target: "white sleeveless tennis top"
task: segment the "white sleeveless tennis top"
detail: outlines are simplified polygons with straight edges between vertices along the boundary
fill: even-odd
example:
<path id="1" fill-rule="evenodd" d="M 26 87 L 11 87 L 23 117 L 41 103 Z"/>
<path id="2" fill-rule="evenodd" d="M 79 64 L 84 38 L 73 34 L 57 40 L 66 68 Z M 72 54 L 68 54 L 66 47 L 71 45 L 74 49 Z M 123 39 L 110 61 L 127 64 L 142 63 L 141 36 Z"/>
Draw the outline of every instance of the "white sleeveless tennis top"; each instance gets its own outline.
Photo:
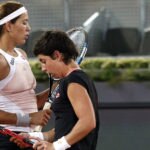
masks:
<path id="1" fill-rule="evenodd" d="M 1 80 L 0 81 L 0 110 L 7 111 L 5 112 L 17 113 L 15 112 L 26 113 L 37 112 L 37 106 L 35 92 L 34 90 L 36 86 L 36 81 L 34 76 L 32 72 L 29 64 L 25 57 L 22 55 L 20 51 L 16 48 L 15 50 L 18 55 L 19 56 L 15 57 L 12 56 L 0 49 L 0 54 L 4 56 L 8 63 L 10 68 L 10 71 L 8 75 L 5 79 Z M 0 124 L 2 126 L 4 126 L 9 129 L 13 131 L 18 131 L 31 132 L 34 127 L 19 127 L 8 125 L 2 125 Z"/>

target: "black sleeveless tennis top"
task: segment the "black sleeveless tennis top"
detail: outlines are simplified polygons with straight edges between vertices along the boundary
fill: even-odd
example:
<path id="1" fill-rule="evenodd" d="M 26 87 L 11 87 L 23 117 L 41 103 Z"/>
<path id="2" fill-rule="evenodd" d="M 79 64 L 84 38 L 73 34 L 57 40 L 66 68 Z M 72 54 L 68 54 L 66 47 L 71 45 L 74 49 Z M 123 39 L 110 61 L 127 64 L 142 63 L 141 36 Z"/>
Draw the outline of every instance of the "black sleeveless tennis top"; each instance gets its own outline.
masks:
<path id="1" fill-rule="evenodd" d="M 52 104 L 52 109 L 55 115 L 55 135 L 54 139 L 55 141 L 63 136 L 67 135 L 72 129 L 78 120 L 76 115 L 67 96 L 67 88 L 70 83 L 77 83 L 81 85 L 85 88 L 86 88 L 91 99 L 94 107 L 96 118 L 96 128 L 85 137 L 85 138 L 71 146 L 72 147 L 67 150 L 95 150 L 96 148 L 97 141 L 99 128 L 99 124 L 98 105 L 98 99 L 95 87 L 93 83 L 87 75 L 81 70 L 75 70 L 66 77 L 64 78 L 60 81 L 58 91 L 53 94 L 52 99 L 54 100 Z"/>

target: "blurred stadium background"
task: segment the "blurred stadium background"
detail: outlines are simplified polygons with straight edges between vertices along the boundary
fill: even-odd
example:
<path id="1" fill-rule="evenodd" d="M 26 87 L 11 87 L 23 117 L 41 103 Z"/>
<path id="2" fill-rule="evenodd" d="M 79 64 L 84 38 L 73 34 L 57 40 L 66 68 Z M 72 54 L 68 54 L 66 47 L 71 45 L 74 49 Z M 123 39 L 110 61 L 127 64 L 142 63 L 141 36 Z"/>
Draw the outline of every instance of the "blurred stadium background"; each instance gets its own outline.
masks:
<path id="1" fill-rule="evenodd" d="M 30 19 L 30 23 L 32 28 L 31 34 L 29 39 L 25 46 L 26 50 L 32 58 L 33 54 L 31 52 L 35 38 L 39 35 L 45 30 L 56 28 L 66 30 L 76 26 L 84 26 L 88 30 L 89 36 L 89 45 L 88 56 L 95 56 L 110 55 L 114 56 L 119 55 L 146 55 L 150 53 L 149 49 L 150 27 L 150 0 L 81 0 L 83 1 L 77 0 L 20 0 L 27 8 L 29 12 Z"/>
<path id="2" fill-rule="evenodd" d="M 112 57 L 117 56 L 150 56 L 150 0 L 17 0 L 26 6 L 29 12 L 30 19 L 29 21 L 32 29 L 31 34 L 27 42 L 23 47 L 26 51 L 30 57 L 34 57 L 32 51 L 35 40 L 45 31 L 49 29 L 60 29 L 67 30 L 73 27 L 78 26 L 84 26 L 89 34 L 89 48 L 87 56 L 92 57 L 99 56 L 97 57 L 108 56 Z M 149 106 L 142 105 L 142 96 L 136 98 L 139 98 L 139 105 L 135 107 L 129 106 L 123 107 L 122 105 L 115 107 L 100 107 L 99 112 L 100 116 L 101 124 L 98 143 L 97 150 L 149 150 L 150 124 L 150 111 Z M 103 95 L 107 94 L 110 99 L 109 94 L 106 89 L 104 94 L 103 91 L 103 87 L 97 87 L 100 88 L 99 94 L 100 100 L 103 99 Z M 131 101 L 131 93 L 134 92 L 134 87 L 130 89 L 130 95 L 126 97 L 127 101 Z M 52 126 L 54 122 L 50 122 L 45 129 L 46 130 Z M 143 95 L 144 91 L 139 90 L 139 95 Z M 147 93 L 147 99 L 150 99 L 148 90 Z M 120 95 L 120 99 L 122 98 Z"/>

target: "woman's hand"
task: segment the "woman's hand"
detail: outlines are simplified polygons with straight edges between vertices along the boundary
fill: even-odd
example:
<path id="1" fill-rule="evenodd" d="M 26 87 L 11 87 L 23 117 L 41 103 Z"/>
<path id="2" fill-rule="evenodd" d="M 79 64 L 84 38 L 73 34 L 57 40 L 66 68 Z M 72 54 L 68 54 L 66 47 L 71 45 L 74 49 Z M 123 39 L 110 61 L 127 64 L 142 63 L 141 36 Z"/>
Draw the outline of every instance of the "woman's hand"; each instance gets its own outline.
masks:
<path id="1" fill-rule="evenodd" d="M 31 146 L 33 145 L 27 144 L 24 140 L 24 139 L 28 139 L 29 138 L 29 134 L 25 133 L 20 133 L 19 135 L 18 133 L 18 138 L 14 136 L 10 138 L 10 141 L 16 143 L 18 147 L 19 146 L 21 148 L 33 147 Z"/>
<path id="2" fill-rule="evenodd" d="M 54 150 L 53 143 L 50 143 L 46 141 L 40 141 L 36 142 L 33 146 L 33 149 L 38 150 Z"/>
<path id="3" fill-rule="evenodd" d="M 51 110 L 49 109 L 44 109 L 46 110 L 37 111 L 39 112 L 30 113 L 31 120 L 30 123 L 31 124 L 45 126 L 48 122 L 50 118 L 51 112 Z"/>
<path id="4" fill-rule="evenodd" d="M 18 138 L 16 137 L 12 137 L 11 136 L 10 141 L 16 143 L 14 144 L 18 144 L 16 145 L 22 149 L 25 148 L 32 147 L 35 142 L 36 144 L 36 142 L 41 140 L 41 139 L 34 137 L 31 136 L 27 133 L 20 133 L 19 135 L 18 133 Z M 31 143 L 28 143 L 29 140 Z"/>

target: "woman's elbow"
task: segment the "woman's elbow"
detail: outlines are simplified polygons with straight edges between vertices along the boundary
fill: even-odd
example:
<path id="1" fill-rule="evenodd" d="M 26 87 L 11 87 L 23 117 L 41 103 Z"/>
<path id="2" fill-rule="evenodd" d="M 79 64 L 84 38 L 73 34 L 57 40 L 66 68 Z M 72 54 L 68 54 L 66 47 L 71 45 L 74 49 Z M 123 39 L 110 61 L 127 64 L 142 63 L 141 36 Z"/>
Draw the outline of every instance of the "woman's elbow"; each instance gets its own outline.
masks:
<path id="1" fill-rule="evenodd" d="M 91 131 L 96 128 L 96 121 L 97 120 L 93 119 L 88 123 L 88 127 L 89 131 Z"/>
<path id="2" fill-rule="evenodd" d="M 91 125 L 91 128 L 92 130 L 96 128 L 96 121 L 95 119 Z"/>

